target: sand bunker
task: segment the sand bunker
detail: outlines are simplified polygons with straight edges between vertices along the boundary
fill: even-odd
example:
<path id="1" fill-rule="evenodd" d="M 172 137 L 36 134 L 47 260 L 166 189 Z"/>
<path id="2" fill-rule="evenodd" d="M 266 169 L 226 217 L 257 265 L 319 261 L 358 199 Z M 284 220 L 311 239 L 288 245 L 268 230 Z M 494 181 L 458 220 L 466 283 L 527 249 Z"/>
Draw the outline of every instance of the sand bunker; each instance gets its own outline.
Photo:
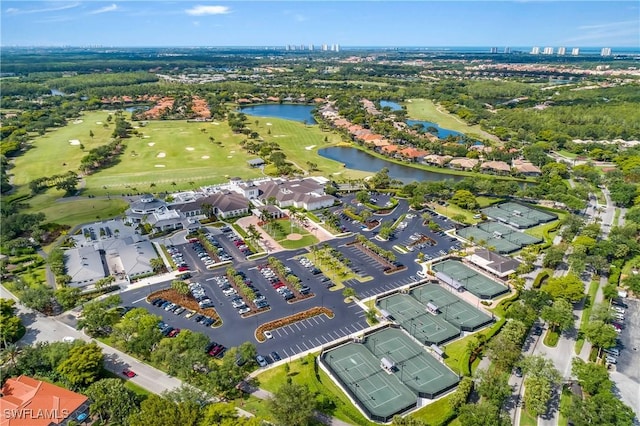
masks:
<path id="1" fill-rule="evenodd" d="M 153 167 L 159 168 L 163 168 L 166 166 L 162 164 L 157 164 Z"/>
<path id="2" fill-rule="evenodd" d="M 188 151 L 192 151 L 196 149 L 192 147 L 186 147 L 185 149 Z"/>
<path id="3" fill-rule="evenodd" d="M 220 125 L 220 123 L 218 122 L 213 122 L 210 124 L 216 125 Z"/>
<path id="4" fill-rule="evenodd" d="M 149 146 L 151 147 L 155 145 L 155 143 L 153 142 L 149 142 L 148 145 Z"/>
<path id="5" fill-rule="evenodd" d="M 236 152 L 233 150 L 229 152 L 232 154 L 233 154 Z"/>
<path id="6" fill-rule="evenodd" d="M 157 154 L 157 158 L 162 158 L 166 157 L 166 153 L 162 152 L 161 152 Z"/>
<path id="7" fill-rule="evenodd" d="M 96 121 L 96 123 L 94 124 L 101 125 L 104 123 L 100 121 Z"/>
<path id="8" fill-rule="evenodd" d="M 272 126 L 272 123 L 268 122 L 265 124 L 268 126 Z"/>
<path id="9" fill-rule="evenodd" d="M 147 135 L 144 135 L 143 138 L 146 138 L 144 139 L 149 138 L 151 137 Z"/>
<path id="10" fill-rule="evenodd" d="M 229 159 L 234 157 L 230 155 L 226 157 L 229 158 Z"/>
<path id="11" fill-rule="evenodd" d="M 316 147 L 316 145 L 313 145 L 305 147 L 305 150 L 310 151 L 314 148 Z"/>
<path id="12" fill-rule="evenodd" d="M 79 145 L 81 144 L 79 140 L 75 139 L 71 139 L 73 140 L 69 140 L 69 143 L 72 145 Z"/>
<path id="13" fill-rule="evenodd" d="M 203 159 L 209 159 L 210 157 L 206 155 L 201 157 Z"/>
<path id="14" fill-rule="evenodd" d="M 83 123 L 83 120 L 81 119 L 77 119 L 73 121 L 73 124 L 79 124 Z"/>

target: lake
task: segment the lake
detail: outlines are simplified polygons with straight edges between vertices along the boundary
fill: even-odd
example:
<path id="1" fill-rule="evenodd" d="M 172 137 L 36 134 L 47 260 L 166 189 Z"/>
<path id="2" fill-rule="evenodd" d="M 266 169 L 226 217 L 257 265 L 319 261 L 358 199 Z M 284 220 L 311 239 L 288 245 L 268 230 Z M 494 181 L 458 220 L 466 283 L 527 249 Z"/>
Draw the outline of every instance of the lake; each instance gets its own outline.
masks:
<path id="1" fill-rule="evenodd" d="M 384 100 L 381 100 L 380 103 L 381 108 L 388 107 L 392 108 L 390 109 L 393 110 L 402 110 L 402 106 L 396 102 Z"/>
<path id="2" fill-rule="evenodd" d="M 439 127 L 436 123 L 425 121 L 407 119 L 406 121 L 407 125 L 412 126 L 417 124 L 422 125 L 423 128 L 433 127 L 438 130 L 437 136 L 442 139 L 443 139 L 450 135 L 454 136 L 465 136 L 461 133 L 452 130 Z"/>
<path id="3" fill-rule="evenodd" d="M 317 123 L 310 112 L 316 107 L 312 105 L 284 104 L 263 104 L 259 105 L 241 107 L 240 110 L 247 115 L 263 117 L 271 117 L 296 121 L 311 124 Z"/>
<path id="4" fill-rule="evenodd" d="M 371 155 L 366 152 L 354 148 L 346 147 L 329 147 L 318 150 L 318 154 L 322 156 L 339 162 L 344 164 L 346 168 L 376 173 L 385 167 L 389 169 L 389 176 L 405 183 L 409 183 L 415 181 L 436 181 L 449 180 L 458 181 L 463 180 L 465 176 L 443 174 L 415 168 L 391 162 Z"/>

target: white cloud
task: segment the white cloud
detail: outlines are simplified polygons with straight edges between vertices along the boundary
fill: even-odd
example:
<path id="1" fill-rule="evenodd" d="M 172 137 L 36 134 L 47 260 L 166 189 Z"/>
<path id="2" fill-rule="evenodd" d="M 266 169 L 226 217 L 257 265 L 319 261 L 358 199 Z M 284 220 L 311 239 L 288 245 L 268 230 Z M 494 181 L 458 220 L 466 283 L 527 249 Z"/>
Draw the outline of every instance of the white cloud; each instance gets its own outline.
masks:
<path id="1" fill-rule="evenodd" d="M 82 4 L 78 2 L 74 2 L 72 3 L 68 3 L 56 5 L 52 5 L 51 7 L 46 7 L 38 9 L 27 9 L 9 8 L 4 12 L 11 14 L 25 14 L 44 13 L 60 11 L 69 9 L 77 7 Z"/>
<path id="2" fill-rule="evenodd" d="M 111 5 L 103 7 L 99 9 L 94 10 L 88 13 L 91 14 L 99 14 L 111 12 L 118 10 L 118 6 L 115 4 L 111 4 Z"/>
<path id="3" fill-rule="evenodd" d="M 198 5 L 184 11 L 189 15 L 195 16 L 212 15 L 228 14 L 230 11 L 229 7 L 225 6 L 209 5 Z"/>
<path id="4" fill-rule="evenodd" d="M 635 20 L 612 22 L 578 26 L 576 35 L 565 40 L 565 42 L 587 42 L 593 44 L 621 44 L 635 43 L 640 35 L 640 31 Z"/>

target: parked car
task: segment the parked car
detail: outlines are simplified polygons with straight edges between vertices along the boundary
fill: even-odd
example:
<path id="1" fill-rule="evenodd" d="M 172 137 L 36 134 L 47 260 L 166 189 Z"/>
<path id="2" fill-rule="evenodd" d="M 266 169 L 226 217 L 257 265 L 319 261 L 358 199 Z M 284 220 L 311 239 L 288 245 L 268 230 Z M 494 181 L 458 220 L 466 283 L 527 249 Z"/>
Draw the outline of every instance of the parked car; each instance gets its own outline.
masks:
<path id="1" fill-rule="evenodd" d="M 271 358 L 275 361 L 280 361 L 281 359 L 281 358 L 277 352 L 273 351 L 270 354 Z"/>
<path id="2" fill-rule="evenodd" d="M 137 374 L 131 370 L 129 369 L 124 369 L 122 372 L 122 374 L 129 378 L 132 378 L 136 376 Z"/>
<path id="3" fill-rule="evenodd" d="M 245 308 L 240 308 L 238 311 L 238 313 L 242 315 L 243 314 L 250 312 L 252 310 L 248 307 L 243 307 Z"/>
<path id="4" fill-rule="evenodd" d="M 264 331 L 264 333 L 263 333 L 265 337 L 265 338 L 270 339 L 274 338 L 273 337 L 273 336 L 272 332 L 267 330 L 268 331 Z"/>
<path id="5" fill-rule="evenodd" d="M 267 362 L 265 358 L 261 355 L 257 355 L 256 357 L 256 361 L 260 367 L 266 367 L 268 363 Z"/>

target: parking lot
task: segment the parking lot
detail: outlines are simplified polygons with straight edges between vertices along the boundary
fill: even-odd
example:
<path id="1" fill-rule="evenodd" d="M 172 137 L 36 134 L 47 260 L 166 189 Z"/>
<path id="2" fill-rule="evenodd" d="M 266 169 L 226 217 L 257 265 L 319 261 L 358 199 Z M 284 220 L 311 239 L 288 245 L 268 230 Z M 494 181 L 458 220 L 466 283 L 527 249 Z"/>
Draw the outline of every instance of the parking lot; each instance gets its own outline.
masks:
<path id="1" fill-rule="evenodd" d="M 636 330 L 640 329 L 640 301 L 633 299 L 623 299 L 626 305 L 624 317 L 624 326 L 619 335 L 620 342 L 619 349 L 619 356 L 617 356 L 617 363 L 611 376 L 624 402 L 628 404 L 634 409 L 636 413 L 640 413 L 640 398 L 637 391 L 640 387 L 640 333 Z"/>
<path id="2" fill-rule="evenodd" d="M 187 319 L 188 309 L 177 314 L 158 306 L 154 306 L 145 300 L 153 292 L 170 286 L 169 282 L 122 293 L 123 306 L 144 307 L 154 314 L 159 315 L 166 324 L 177 329 L 188 329 L 206 334 L 211 340 L 229 347 L 236 346 L 246 341 L 256 344 L 259 354 L 266 355 L 274 351 L 282 357 L 289 357 L 358 332 L 368 327 L 363 310 L 355 303 L 346 304 L 341 291 L 331 291 L 327 288 L 328 278 L 314 270 L 314 265 L 300 261 L 301 255 L 310 253 L 305 248 L 272 254 L 300 279 L 300 283 L 311 296 L 305 299 L 288 297 L 271 274 L 264 272 L 267 260 L 249 261 L 240 240 L 232 230 L 212 230 L 205 239 L 214 245 L 215 252 L 203 245 L 203 241 L 181 241 L 175 238 L 164 243 L 171 248 L 170 254 L 176 264 L 184 264 L 190 269 L 190 281 L 199 283 L 197 296 L 211 303 L 222 321 L 222 325 L 212 324 L 216 328 L 195 321 L 197 314 Z M 365 282 L 351 280 L 344 283 L 353 287 L 362 298 L 397 288 L 419 280 L 417 273 L 423 268 L 415 262 L 419 250 L 434 259 L 449 251 L 458 242 L 442 232 L 436 234 L 423 225 L 422 213 L 411 212 L 389 241 L 372 240 L 386 250 L 393 250 L 393 245 L 408 245 L 411 234 L 424 234 L 433 239 L 434 244 L 422 246 L 411 252 L 404 254 L 394 250 L 398 262 L 406 266 L 406 271 L 385 275 L 381 264 L 359 250 L 345 245 L 355 237 L 338 238 L 327 242 L 351 261 L 351 267 L 359 276 L 372 278 Z M 268 308 L 253 315 L 244 309 L 253 308 L 250 302 L 243 299 L 225 283 L 226 267 L 209 270 L 212 261 L 228 261 L 250 286 Z M 272 338 L 260 344 L 255 338 L 255 330 L 261 324 L 303 311 L 315 306 L 323 306 L 332 310 L 335 316 L 331 320 L 324 316 L 313 317 L 272 331 Z M 395 221 L 409 210 L 406 201 L 401 200 L 392 212 L 371 216 L 380 221 Z M 365 231 L 351 221 L 341 220 L 347 230 L 373 237 L 377 234 L 377 229 Z M 445 230 L 453 227 L 447 220 L 434 213 L 432 219 Z M 377 195 L 377 204 L 389 202 L 388 195 Z M 353 195 L 344 198 L 344 203 L 352 203 Z M 246 319 L 241 313 L 249 315 Z"/>

